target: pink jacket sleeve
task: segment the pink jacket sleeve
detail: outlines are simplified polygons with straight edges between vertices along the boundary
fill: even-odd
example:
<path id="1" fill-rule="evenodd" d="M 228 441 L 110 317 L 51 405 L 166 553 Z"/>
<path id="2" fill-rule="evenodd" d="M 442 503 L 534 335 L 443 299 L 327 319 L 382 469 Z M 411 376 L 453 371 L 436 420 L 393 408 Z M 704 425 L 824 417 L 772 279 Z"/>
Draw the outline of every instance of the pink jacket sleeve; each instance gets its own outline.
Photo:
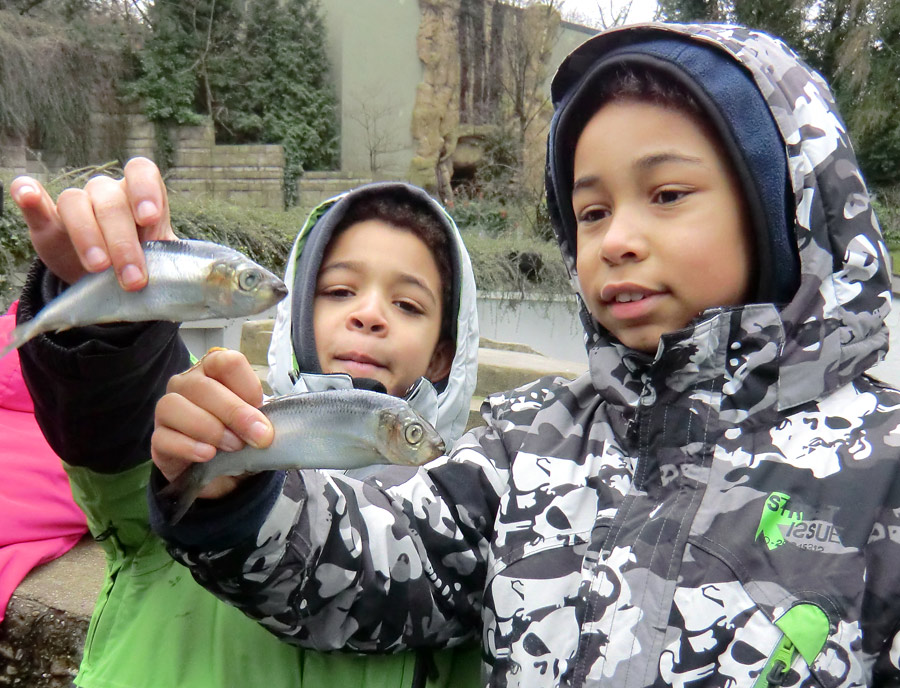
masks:
<path id="1" fill-rule="evenodd" d="M 32 401 L 21 374 L 17 351 L 0 359 L 0 475 L 4 476 L 0 484 L 0 608 L 0 622 L 4 618 L 7 605 L 17 586 L 33 568 L 60 556 L 72 548 L 87 530 L 85 517 L 73 500 L 67 477 L 59 459 L 47 444 L 35 419 Z M 6 315 L 0 315 L 0 347 L 8 338 L 9 332 L 14 328 L 17 303 L 13 303 Z"/>

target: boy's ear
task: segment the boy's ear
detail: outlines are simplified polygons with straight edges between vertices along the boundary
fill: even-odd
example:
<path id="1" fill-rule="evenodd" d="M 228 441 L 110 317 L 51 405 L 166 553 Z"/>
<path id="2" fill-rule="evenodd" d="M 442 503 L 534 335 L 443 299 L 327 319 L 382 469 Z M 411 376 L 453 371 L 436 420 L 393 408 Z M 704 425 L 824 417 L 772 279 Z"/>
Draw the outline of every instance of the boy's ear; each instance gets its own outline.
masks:
<path id="1" fill-rule="evenodd" d="M 434 383 L 444 379 L 449 375 L 455 350 L 455 348 L 449 340 L 442 340 L 436 346 L 428 366 L 424 375 L 428 380 Z"/>

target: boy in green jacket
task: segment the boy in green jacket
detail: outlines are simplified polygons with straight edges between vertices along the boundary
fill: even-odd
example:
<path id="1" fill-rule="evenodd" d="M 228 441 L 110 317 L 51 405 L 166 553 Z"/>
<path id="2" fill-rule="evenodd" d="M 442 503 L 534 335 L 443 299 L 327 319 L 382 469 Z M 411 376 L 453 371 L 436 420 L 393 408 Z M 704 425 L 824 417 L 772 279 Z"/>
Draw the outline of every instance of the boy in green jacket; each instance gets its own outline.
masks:
<path id="1" fill-rule="evenodd" d="M 331 685 L 378 687 L 476 685 L 479 662 L 475 649 L 388 656 L 327 655 L 290 647 L 201 588 L 182 567 L 173 562 L 149 527 L 146 499 L 154 408 L 171 376 L 190 367 L 191 359 L 173 323 L 158 322 L 90 327 L 39 337 L 22 348 L 23 369 L 43 432 L 64 462 L 76 497 L 107 557 L 106 578 L 92 618 L 76 683 L 83 688 L 153 687 L 214 688 L 266 684 L 274 688 Z M 411 399 L 450 444 L 464 429 L 475 381 L 478 338 L 473 276 L 467 253 L 455 225 L 440 206 L 419 189 L 403 184 L 376 184 L 328 200 L 313 211 L 296 239 L 285 276 L 292 293 L 279 307 L 270 353 L 270 383 L 275 393 L 350 386 L 353 378 L 366 377 L 380 381 L 390 393 L 401 394 L 420 376 Z M 82 189 L 66 189 L 55 202 L 36 180 L 24 177 L 14 180 L 10 194 L 23 210 L 38 257 L 23 292 L 18 320 L 31 319 L 45 303 L 84 273 L 114 266 L 124 289 L 140 289 L 147 279 L 139 241 L 176 238 L 171 228 L 165 187 L 154 163 L 140 157 L 127 163 L 123 180 L 95 177 Z M 404 260 L 403 245 L 413 251 L 415 264 L 406 266 L 407 274 L 430 270 L 417 287 L 402 273 L 387 301 L 365 298 L 390 277 L 338 266 L 326 271 L 332 282 L 318 280 L 322 258 L 349 257 L 364 268 Z M 235 362 L 247 365 L 241 354 L 223 351 L 203 356 L 201 367 L 226 375 Z M 202 452 L 235 448 L 235 436 L 222 431 Z M 205 496 L 219 495 L 238 485 L 228 478 L 208 486 Z M 178 376 L 170 389 L 185 381 L 180 393 L 190 396 L 190 375 Z M 257 405 L 263 398 L 258 383 L 246 393 Z M 173 392 L 166 399 L 177 404 L 180 395 Z M 241 490 L 234 492 L 239 510 Z M 415 344 L 403 351 L 404 340 Z"/>

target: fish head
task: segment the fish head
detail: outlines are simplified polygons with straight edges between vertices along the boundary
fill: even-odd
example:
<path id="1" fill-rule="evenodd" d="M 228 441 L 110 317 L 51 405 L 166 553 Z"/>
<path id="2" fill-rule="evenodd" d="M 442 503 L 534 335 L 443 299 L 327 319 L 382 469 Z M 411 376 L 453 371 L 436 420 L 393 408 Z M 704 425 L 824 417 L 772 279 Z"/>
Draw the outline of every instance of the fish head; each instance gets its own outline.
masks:
<path id="1" fill-rule="evenodd" d="M 266 269 L 243 256 L 234 258 L 226 258 L 214 261 L 207 276 L 205 288 L 208 305 L 215 314 L 221 317 L 232 318 L 257 314 L 280 302 L 288 293 L 287 287 L 281 279 Z"/>
<path id="2" fill-rule="evenodd" d="M 406 404 L 402 402 L 377 411 L 378 451 L 392 464 L 418 466 L 435 459 L 445 453 L 445 443 L 433 426 Z"/>

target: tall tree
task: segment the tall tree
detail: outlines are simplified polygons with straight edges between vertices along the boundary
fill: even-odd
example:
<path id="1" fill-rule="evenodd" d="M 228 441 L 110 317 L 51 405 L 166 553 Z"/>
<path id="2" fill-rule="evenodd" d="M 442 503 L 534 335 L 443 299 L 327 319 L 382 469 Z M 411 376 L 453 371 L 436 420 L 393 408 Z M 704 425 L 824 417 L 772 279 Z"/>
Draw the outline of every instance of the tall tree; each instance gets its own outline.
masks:
<path id="1" fill-rule="evenodd" d="M 771 0 L 659 0 L 663 18 L 681 21 L 708 20 L 726 20 L 765 30 L 783 38 L 830 83 L 855 144 L 862 169 L 868 180 L 876 186 L 900 183 L 900 67 L 900 4 L 894 0 L 794 0 L 787 2 Z"/>
<path id="2" fill-rule="evenodd" d="M 315 0 L 190 0 L 186 2 L 156 0 L 149 13 L 153 35 L 140 54 L 140 77 L 131 84 L 129 94 L 141 99 L 147 117 L 160 124 L 196 124 L 204 114 L 212 118 L 218 141 L 225 143 L 276 143 L 284 146 L 286 203 L 294 202 L 296 181 L 305 169 L 322 169 L 334 165 L 337 151 L 337 122 L 334 90 L 329 80 L 330 71 L 325 48 L 325 31 Z M 165 159 L 165 150 L 157 153 Z"/>
<path id="3" fill-rule="evenodd" d="M 666 20 L 685 23 L 699 21 L 720 21 L 719 4 L 716 0 L 658 0 L 658 6 L 661 17 Z"/>
<path id="4" fill-rule="evenodd" d="M 147 15 L 152 34 L 138 56 L 140 76 L 128 87 L 128 95 L 142 100 L 146 115 L 156 122 L 184 124 L 197 123 L 201 115 L 210 115 L 215 123 L 221 103 L 221 91 L 235 83 L 231 57 L 236 53 L 235 30 L 240 24 L 240 18 L 235 6 L 235 0 L 157 0 L 149 9 Z"/>
<path id="5" fill-rule="evenodd" d="M 248 7 L 245 30 L 237 59 L 237 85 L 233 83 L 223 90 L 225 107 L 219 122 L 218 134 L 222 140 L 237 142 L 252 141 L 283 144 L 285 152 L 285 175 L 286 203 L 291 204 L 295 199 L 291 192 L 304 169 L 326 169 L 335 164 L 337 155 L 337 129 L 336 100 L 325 47 L 325 29 L 315 0 L 254 0 Z"/>
<path id="6" fill-rule="evenodd" d="M 900 184 L 900 82 L 897 77 L 900 72 L 900 6 L 892 0 L 833 0 L 822 4 L 815 16 L 810 34 L 808 59 L 832 82 L 840 106 L 854 139 L 860 162 L 867 179 L 877 185 Z"/>

